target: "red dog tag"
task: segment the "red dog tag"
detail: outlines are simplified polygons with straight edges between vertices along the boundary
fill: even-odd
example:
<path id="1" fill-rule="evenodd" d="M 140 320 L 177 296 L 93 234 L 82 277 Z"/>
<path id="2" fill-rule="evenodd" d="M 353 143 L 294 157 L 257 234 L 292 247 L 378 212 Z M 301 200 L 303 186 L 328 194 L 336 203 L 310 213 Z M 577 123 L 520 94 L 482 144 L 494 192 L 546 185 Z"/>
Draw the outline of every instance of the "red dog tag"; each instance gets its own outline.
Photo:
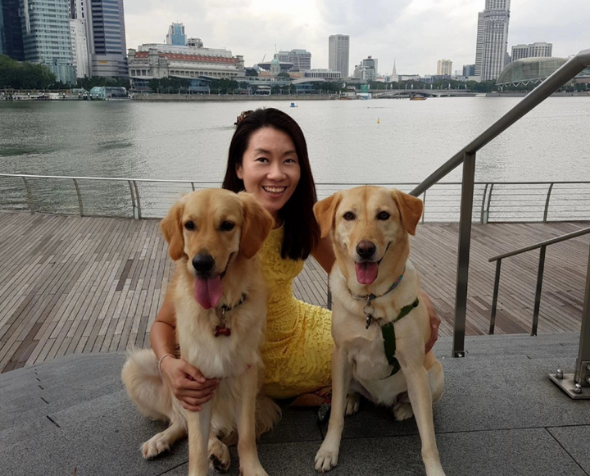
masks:
<path id="1" fill-rule="evenodd" d="M 230 336 L 231 335 L 231 331 L 230 328 L 224 326 L 216 325 L 214 329 L 214 336 L 217 337 L 220 335 Z"/>

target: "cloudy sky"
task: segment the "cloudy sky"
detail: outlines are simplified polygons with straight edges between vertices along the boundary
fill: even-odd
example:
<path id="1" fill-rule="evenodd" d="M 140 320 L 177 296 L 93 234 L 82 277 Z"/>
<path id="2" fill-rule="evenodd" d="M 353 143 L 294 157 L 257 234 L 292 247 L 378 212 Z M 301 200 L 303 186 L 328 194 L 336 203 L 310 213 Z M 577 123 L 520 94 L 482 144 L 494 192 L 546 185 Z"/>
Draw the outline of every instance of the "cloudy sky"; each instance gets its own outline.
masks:
<path id="1" fill-rule="evenodd" d="M 477 21 L 477 12 L 484 10 L 485 0 L 183 0 L 125 0 L 127 47 L 134 48 L 143 43 L 163 42 L 170 22 L 183 22 L 188 37 L 202 38 L 205 47 L 226 48 L 245 57 L 245 65 L 250 66 L 261 61 L 265 54 L 268 61 L 276 50 L 306 49 L 312 53 L 312 68 L 328 68 L 328 35 L 341 33 L 350 35 L 350 69 L 369 55 L 378 59 L 379 72 L 389 74 L 395 58 L 398 74 L 435 74 L 437 59 L 452 59 L 454 70 L 462 69 L 462 65 L 474 63 Z M 553 56 L 566 57 L 590 46 L 590 2 L 583 0 L 567 2 L 559 0 L 512 0 L 508 46 L 543 41 L 553 43 Z"/>

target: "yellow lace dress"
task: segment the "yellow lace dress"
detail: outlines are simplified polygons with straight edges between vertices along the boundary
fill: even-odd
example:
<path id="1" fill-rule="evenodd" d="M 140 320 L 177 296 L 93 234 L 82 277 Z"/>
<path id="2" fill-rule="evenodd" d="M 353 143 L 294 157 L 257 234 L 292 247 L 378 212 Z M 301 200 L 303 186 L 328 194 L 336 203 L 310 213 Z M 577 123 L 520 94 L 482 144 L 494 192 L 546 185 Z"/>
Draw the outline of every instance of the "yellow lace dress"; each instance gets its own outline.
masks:
<path id="1" fill-rule="evenodd" d="M 267 287 L 268 308 L 265 341 L 261 351 L 265 367 L 265 393 L 272 398 L 288 398 L 331 385 L 331 362 L 333 343 L 331 332 L 331 311 L 298 300 L 293 296 L 292 285 L 293 279 L 303 270 L 304 262 L 281 258 L 281 251 L 283 236 L 283 227 L 271 231 L 259 254 Z"/>

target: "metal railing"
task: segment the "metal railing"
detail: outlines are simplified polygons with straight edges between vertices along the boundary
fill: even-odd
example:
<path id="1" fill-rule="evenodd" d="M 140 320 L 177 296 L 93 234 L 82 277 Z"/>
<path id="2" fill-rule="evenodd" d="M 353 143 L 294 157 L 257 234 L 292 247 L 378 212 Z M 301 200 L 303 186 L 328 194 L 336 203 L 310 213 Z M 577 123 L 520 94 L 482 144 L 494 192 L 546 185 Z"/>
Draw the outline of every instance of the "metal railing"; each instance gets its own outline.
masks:
<path id="1" fill-rule="evenodd" d="M 162 218 L 181 194 L 203 188 L 220 187 L 220 182 L 123 178 L 52 176 L 13 174 L 0 174 L 0 209 L 48 213 L 71 214 L 83 216 L 97 216 L 147 218 Z M 563 181 L 546 182 L 475 182 L 472 221 L 483 224 L 494 222 L 533 222 L 590 220 L 590 181 L 567 182 Z M 443 182 L 435 185 L 421 196 L 424 202 L 423 223 L 458 222 L 460 212 L 461 182 Z M 320 199 L 330 195 L 336 191 L 362 184 L 358 183 L 317 183 L 317 191 Z M 418 183 L 380 183 L 376 184 L 410 192 Z"/>
<path id="2" fill-rule="evenodd" d="M 502 260 L 506 258 L 522 254 L 533 250 L 540 249 L 537 277 L 535 299 L 531 332 L 530 336 L 536 336 L 538 326 L 541 296 L 546 252 L 546 248 L 551 245 L 569 240 L 590 233 L 590 227 L 547 240 L 525 247 L 490 258 L 488 262 L 496 262 L 496 268 L 490 323 L 489 334 L 494 335 L 498 299 Z"/>
<path id="3" fill-rule="evenodd" d="M 453 356 L 462 358 L 465 354 L 465 334 L 467 303 L 468 275 L 470 254 L 471 231 L 475 185 L 475 169 L 476 153 L 483 147 L 498 136 L 573 78 L 584 69 L 590 65 L 590 48 L 582 51 L 572 58 L 538 86 L 513 108 L 498 120 L 490 127 L 440 167 L 419 185 L 410 192 L 414 195 L 420 196 L 463 163 L 458 252 L 453 348 Z M 590 351 L 590 335 L 587 343 Z"/>

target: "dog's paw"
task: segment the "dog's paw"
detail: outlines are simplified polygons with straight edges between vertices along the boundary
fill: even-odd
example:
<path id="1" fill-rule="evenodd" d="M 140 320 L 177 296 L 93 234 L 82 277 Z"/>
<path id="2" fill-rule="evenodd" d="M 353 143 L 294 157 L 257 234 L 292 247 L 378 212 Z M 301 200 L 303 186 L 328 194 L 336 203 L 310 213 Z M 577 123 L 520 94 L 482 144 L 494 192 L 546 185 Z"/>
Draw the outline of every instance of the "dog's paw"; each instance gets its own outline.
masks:
<path id="1" fill-rule="evenodd" d="M 356 394 L 351 394 L 347 395 L 346 407 L 345 411 L 345 415 L 349 416 L 354 414 L 358 412 L 359 408 L 360 397 L 359 394 L 354 393 Z"/>
<path id="2" fill-rule="evenodd" d="M 413 416 L 413 412 L 411 404 L 407 402 L 399 402 L 399 401 L 394 404 L 393 408 L 393 412 L 395 417 L 397 421 L 403 421 L 409 419 Z"/>
<path id="3" fill-rule="evenodd" d="M 149 440 L 143 443 L 141 447 L 142 454 L 145 459 L 150 459 L 155 457 L 165 451 L 169 450 L 170 446 L 168 440 L 167 440 L 161 433 L 157 434 Z"/>
<path id="4" fill-rule="evenodd" d="M 337 466 L 338 460 L 339 452 L 338 448 L 334 449 L 325 447 L 322 445 L 315 458 L 315 470 L 321 473 L 324 473 L 332 469 Z"/>
<path id="5" fill-rule="evenodd" d="M 218 439 L 213 440 L 215 441 L 209 443 L 209 466 L 213 469 L 220 472 L 225 472 L 229 469 L 231 460 L 230 459 L 230 455 L 228 447 Z"/>
<path id="6" fill-rule="evenodd" d="M 251 465 L 250 467 L 246 467 L 240 468 L 240 476 L 268 476 L 267 472 L 262 467 L 259 462 L 258 464 Z"/>

